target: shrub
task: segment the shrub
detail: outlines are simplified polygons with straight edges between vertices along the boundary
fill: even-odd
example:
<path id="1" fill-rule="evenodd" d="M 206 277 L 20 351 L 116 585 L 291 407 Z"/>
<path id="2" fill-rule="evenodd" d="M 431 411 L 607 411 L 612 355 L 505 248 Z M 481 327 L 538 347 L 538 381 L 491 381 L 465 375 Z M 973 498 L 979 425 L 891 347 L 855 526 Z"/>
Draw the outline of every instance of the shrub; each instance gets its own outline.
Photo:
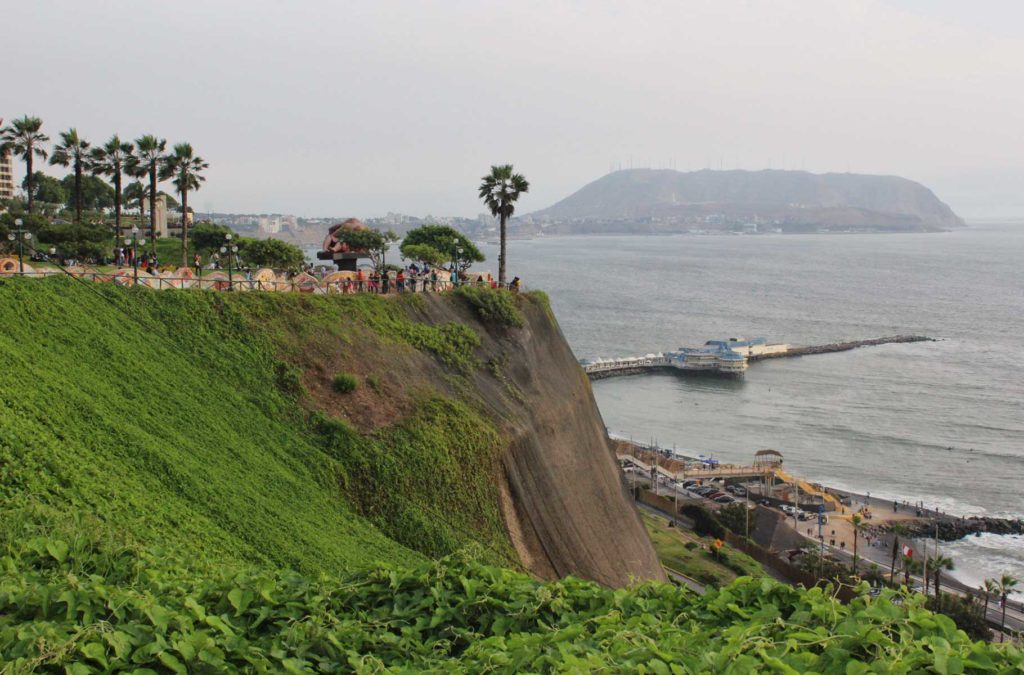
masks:
<path id="1" fill-rule="evenodd" d="M 721 538 L 725 536 L 725 529 L 721 523 L 710 510 L 703 506 L 698 504 L 688 504 L 681 509 L 681 514 L 687 517 L 694 522 L 694 530 L 698 535 L 705 536 L 712 536 L 717 538 Z"/>
<path id="2" fill-rule="evenodd" d="M 689 541 L 685 543 L 685 548 L 690 551 L 696 550 L 698 548 L 698 544 L 697 543 L 692 541 Z"/>
<path id="3" fill-rule="evenodd" d="M 337 373 L 333 380 L 333 389 L 339 393 L 349 393 L 357 389 L 359 383 L 356 377 L 348 373 Z"/>
<path id="4" fill-rule="evenodd" d="M 472 286 L 468 285 L 458 287 L 454 294 L 467 302 L 482 322 L 521 328 L 524 324 L 523 317 L 515 303 L 514 295 L 510 291 L 495 289 L 485 286 Z"/>

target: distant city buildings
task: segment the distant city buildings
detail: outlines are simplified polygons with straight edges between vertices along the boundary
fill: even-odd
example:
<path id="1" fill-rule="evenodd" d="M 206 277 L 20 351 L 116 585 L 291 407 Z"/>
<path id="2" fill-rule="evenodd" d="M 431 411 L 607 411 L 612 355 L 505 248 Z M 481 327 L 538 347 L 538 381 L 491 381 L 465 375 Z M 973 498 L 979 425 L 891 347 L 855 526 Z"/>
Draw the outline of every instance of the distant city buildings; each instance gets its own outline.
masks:
<path id="1" fill-rule="evenodd" d="M 12 155 L 9 151 L 4 152 L 0 150 L 0 199 L 10 199 L 14 197 L 14 185 Z"/>

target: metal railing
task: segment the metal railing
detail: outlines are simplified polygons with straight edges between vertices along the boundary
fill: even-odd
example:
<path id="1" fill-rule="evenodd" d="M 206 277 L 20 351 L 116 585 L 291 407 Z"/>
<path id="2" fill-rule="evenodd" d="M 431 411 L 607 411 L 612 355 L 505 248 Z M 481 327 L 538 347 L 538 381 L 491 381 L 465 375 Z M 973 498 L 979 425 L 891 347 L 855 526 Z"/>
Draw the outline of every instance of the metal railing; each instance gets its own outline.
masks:
<path id="1" fill-rule="evenodd" d="M 366 294 L 388 295 L 408 293 L 441 293 L 450 291 L 459 286 L 486 287 L 490 284 L 478 282 L 466 282 L 455 284 L 449 280 L 426 278 L 390 279 L 386 282 L 379 279 L 342 279 L 329 281 L 301 274 L 289 279 L 258 279 L 241 276 L 229 278 L 222 272 L 218 271 L 198 276 L 173 276 L 153 275 L 140 271 L 137 277 L 131 268 L 123 268 L 113 272 L 79 271 L 72 269 L 45 271 L 36 270 L 23 272 L 13 271 L 1 271 L 0 277 L 46 278 L 63 274 L 98 283 L 112 283 L 127 287 L 137 285 L 157 290 L 176 289 L 192 289 L 222 291 L 245 291 L 292 292 L 322 294 Z M 514 290 L 510 284 L 506 284 L 503 288 Z"/>

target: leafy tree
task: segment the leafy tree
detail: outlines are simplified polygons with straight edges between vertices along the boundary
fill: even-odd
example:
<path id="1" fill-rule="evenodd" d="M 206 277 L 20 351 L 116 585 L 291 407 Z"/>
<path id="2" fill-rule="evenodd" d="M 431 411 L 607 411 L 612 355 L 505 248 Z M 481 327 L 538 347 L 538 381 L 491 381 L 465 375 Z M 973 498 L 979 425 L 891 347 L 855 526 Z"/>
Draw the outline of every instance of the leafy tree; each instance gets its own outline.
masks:
<path id="1" fill-rule="evenodd" d="M 90 143 L 79 135 L 75 127 L 60 133 L 61 142 L 55 147 L 52 155 L 49 160 L 51 165 L 72 166 L 74 176 L 72 193 L 75 216 L 75 222 L 80 224 L 83 207 L 83 187 L 82 183 L 84 174 L 90 167 Z"/>
<path id="2" fill-rule="evenodd" d="M 99 261 L 103 259 L 106 253 L 106 246 L 109 242 L 109 232 L 106 227 L 79 223 L 48 223 L 39 229 L 37 236 L 41 244 L 56 247 L 59 255 L 83 260 L 92 260 Z"/>
<path id="3" fill-rule="evenodd" d="M 98 177 L 90 175 L 81 176 L 80 185 L 80 191 L 83 209 L 90 211 L 97 211 L 115 206 L 115 190 L 107 183 Z M 74 187 L 76 179 L 73 174 L 68 174 L 61 181 L 66 192 L 69 196 L 74 194 Z M 74 208 L 73 202 L 69 200 L 68 207 Z"/>
<path id="4" fill-rule="evenodd" d="M 232 230 L 228 226 L 214 224 L 207 221 L 195 224 L 192 229 L 191 236 L 193 246 L 197 252 L 215 250 L 224 245 L 227 239 L 227 235 L 235 236 Z"/>
<path id="5" fill-rule="evenodd" d="M 115 134 L 102 146 L 93 149 L 91 156 L 92 171 L 98 175 L 111 176 L 114 192 L 115 224 L 115 239 L 120 240 L 122 231 L 121 222 L 122 201 L 123 197 L 122 186 L 122 178 L 134 148 L 131 143 L 124 142 Z"/>
<path id="6" fill-rule="evenodd" d="M 724 506 L 718 510 L 717 515 L 718 518 L 724 526 L 739 536 L 745 536 L 748 516 L 746 505 L 736 502 Z"/>
<path id="7" fill-rule="evenodd" d="M 33 195 L 35 201 L 44 203 L 64 205 L 68 200 L 68 194 L 63 184 L 60 180 L 45 174 L 41 171 L 37 171 L 31 182 L 33 187 L 34 194 Z M 27 192 L 29 181 L 27 175 L 23 185 Z"/>
<path id="8" fill-rule="evenodd" d="M 152 248 L 155 252 L 157 234 L 155 208 L 158 181 L 162 179 L 161 170 L 165 160 L 166 140 L 158 138 L 151 134 L 146 134 L 135 140 L 135 150 L 128 163 L 129 174 L 137 178 L 148 178 L 149 184 L 150 236 Z"/>
<path id="9" fill-rule="evenodd" d="M 458 271 L 463 272 L 470 267 L 472 263 L 485 261 L 485 257 L 473 243 L 462 233 L 450 227 L 441 225 L 423 225 L 409 231 L 405 236 L 400 247 L 401 254 L 404 258 L 421 261 L 436 266 L 440 266 L 458 260 Z M 462 254 L 458 253 L 458 248 L 462 248 Z"/>
<path id="10" fill-rule="evenodd" d="M 0 130 L 0 151 L 10 152 L 22 158 L 26 165 L 27 195 L 27 207 L 28 213 L 33 213 L 33 182 L 34 178 L 33 163 L 34 158 L 38 157 L 45 160 L 48 152 L 41 145 L 49 141 L 49 137 L 41 132 L 42 120 L 37 117 L 26 116 L 12 121 L 10 125 Z"/>
<path id="11" fill-rule="evenodd" d="M 35 238 L 41 229 L 49 225 L 49 221 L 41 215 L 24 213 L 19 210 L 13 210 L 0 214 L 0 246 L 2 246 L 7 250 L 13 252 L 17 251 L 17 243 L 8 241 L 7 236 L 11 231 L 16 229 L 15 220 L 20 218 L 23 222 L 22 229 L 32 232 Z"/>
<path id="12" fill-rule="evenodd" d="M 207 162 L 195 154 L 191 145 L 187 143 L 175 144 L 172 153 L 164 159 L 162 170 L 163 179 L 171 179 L 181 196 L 182 232 L 182 266 L 188 266 L 188 198 L 189 192 L 198 190 L 206 178 L 200 173 L 210 166 Z"/>
<path id="13" fill-rule="evenodd" d="M 247 262 L 255 266 L 279 269 L 290 269 L 299 267 L 304 261 L 305 257 L 301 249 L 287 242 L 276 239 L 265 239 L 261 240 L 249 239 L 243 239 L 241 247 Z"/>
<path id="14" fill-rule="evenodd" d="M 507 221 L 514 214 L 515 204 L 521 194 L 528 192 L 529 188 L 529 183 L 521 174 L 513 173 L 514 169 L 511 164 L 491 166 L 491 173 L 483 177 L 479 190 L 479 195 L 494 216 L 499 218 L 500 224 L 499 284 L 504 286 L 506 282 L 506 251 Z"/>
<path id="15" fill-rule="evenodd" d="M 383 232 L 373 229 L 348 229 L 342 228 L 333 233 L 340 242 L 346 243 L 350 249 L 358 251 L 366 251 L 375 269 L 381 271 L 384 267 L 386 253 L 392 244 L 399 239 L 398 235 L 390 230 Z"/>

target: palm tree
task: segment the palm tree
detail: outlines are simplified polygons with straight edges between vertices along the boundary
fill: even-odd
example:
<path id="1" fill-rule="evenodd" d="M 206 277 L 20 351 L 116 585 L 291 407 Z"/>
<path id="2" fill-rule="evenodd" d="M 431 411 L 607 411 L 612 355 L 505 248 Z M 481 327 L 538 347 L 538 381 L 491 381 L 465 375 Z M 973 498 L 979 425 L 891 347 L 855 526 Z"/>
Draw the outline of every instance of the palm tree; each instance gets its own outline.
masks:
<path id="1" fill-rule="evenodd" d="M 198 190 L 206 178 L 199 173 L 210 166 L 200 157 L 196 156 L 191 145 L 187 143 L 181 143 L 174 146 L 172 154 L 166 157 L 162 170 L 163 178 L 171 179 L 181 196 L 182 230 L 182 267 L 188 267 L 188 195 L 190 191 Z"/>
<path id="2" fill-rule="evenodd" d="M 140 181 L 133 181 L 124 188 L 123 199 L 126 205 L 134 204 L 138 206 L 140 214 L 138 224 L 140 228 L 143 226 L 143 218 L 145 211 L 145 204 L 148 197 L 148 192 L 146 186 Z"/>
<path id="3" fill-rule="evenodd" d="M 906 528 L 900 523 L 896 523 L 891 526 L 891 531 L 894 537 L 893 543 L 891 569 L 890 572 L 890 584 L 891 586 L 894 582 L 895 567 L 898 553 L 900 552 L 899 537 L 903 535 L 907 532 Z"/>
<path id="4" fill-rule="evenodd" d="M 50 165 L 73 166 L 74 174 L 74 196 L 75 222 L 80 224 L 83 202 L 82 178 L 85 171 L 90 168 L 90 156 L 89 151 L 90 143 L 82 138 L 78 133 L 76 128 L 71 128 L 67 131 L 60 133 L 61 143 L 56 146 L 50 159 Z"/>
<path id="5" fill-rule="evenodd" d="M 928 560 L 928 564 L 934 576 L 934 587 L 936 599 L 941 598 L 940 593 L 940 579 L 942 570 L 951 571 L 955 568 L 954 561 L 940 553 L 936 553 L 933 557 Z"/>
<path id="6" fill-rule="evenodd" d="M 26 116 L 13 120 L 9 126 L 0 130 L 0 152 L 10 152 L 21 157 L 25 163 L 26 169 L 27 208 L 30 214 L 33 210 L 34 175 L 33 162 L 35 156 L 45 160 L 48 152 L 40 145 L 49 141 L 49 137 L 41 132 L 42 120 L 37 117 Z"/>
<path id="7" fill-rule="evenodd" d="M 115 133 L 103 146 L 95 148 L 91 153 L 92 171 L 98 175 L 111 176 L 115 194 L 115 225 L 116 239 L 119 243 L 121 238 L 122 185 L 122 176 L 125 171 L 128 160 L 134 148 L 131 143 L 123 142 Z"/>
<path id="8" fill-rule="evenodd" d="M 521 194 L 529 191 L 529 182 L 520 174 L 513 173 L 513 168 L 511 164 L 496 166 L 492 166 L 490 174 L 483 177 L 479 190 L 479 196 L 485 203 L 492 215 L 500 219 L 500 244 L 498 278 L 499 285 L 504 286 L 506 281 L 506 225 L 509 218 L 514 214 L 515 204 Z"/>
<path id="9" fill-rule="evenodd" d="M 853 545 L 853 571 L 854 575 L 858 575 L 858 547 L 859 531 L 863 521 L 861 514 L 854 513 L 851 517 L 851 522 L 853 529 L 854 536 Z"/>
<path id="10" fill-rule="evenodd" d="M 997 582 L 998 591 L 1002 601 L 1002 611 L 1000 631 L 1000 642 L 1003 642 L 1005 638 L 1005 622 L 1007 598 L 1010 592 L 1017 588 L 1019 581 L 1016 577 L 1008 574 L 1003 574 Z"/>
<path id="11" fill-rule="evenodd" d="M 157 234 L 155 208 L 155 204 L 157 196 L 157 185 L 160 178 L 159 173 L 162 169 L 162 165 L 165 159 L 166 141 L 151 134 L 146 134 L 135 140 L 135 151 L 129 161 L 129 171 L 132 176 L 140 178 L 149 177 L 150 240 L 153 251 L 155 249 Z"/>
<path id="12" fill-rule="evenodd" d="M 984 609 L 984 616 L 987 620 L 987 611 L 990 597 L 998 595 L 999 587 L 997 580 L 993 579 L 986 579 L 980 589 L 983 593 L 985 598 Z"/>

